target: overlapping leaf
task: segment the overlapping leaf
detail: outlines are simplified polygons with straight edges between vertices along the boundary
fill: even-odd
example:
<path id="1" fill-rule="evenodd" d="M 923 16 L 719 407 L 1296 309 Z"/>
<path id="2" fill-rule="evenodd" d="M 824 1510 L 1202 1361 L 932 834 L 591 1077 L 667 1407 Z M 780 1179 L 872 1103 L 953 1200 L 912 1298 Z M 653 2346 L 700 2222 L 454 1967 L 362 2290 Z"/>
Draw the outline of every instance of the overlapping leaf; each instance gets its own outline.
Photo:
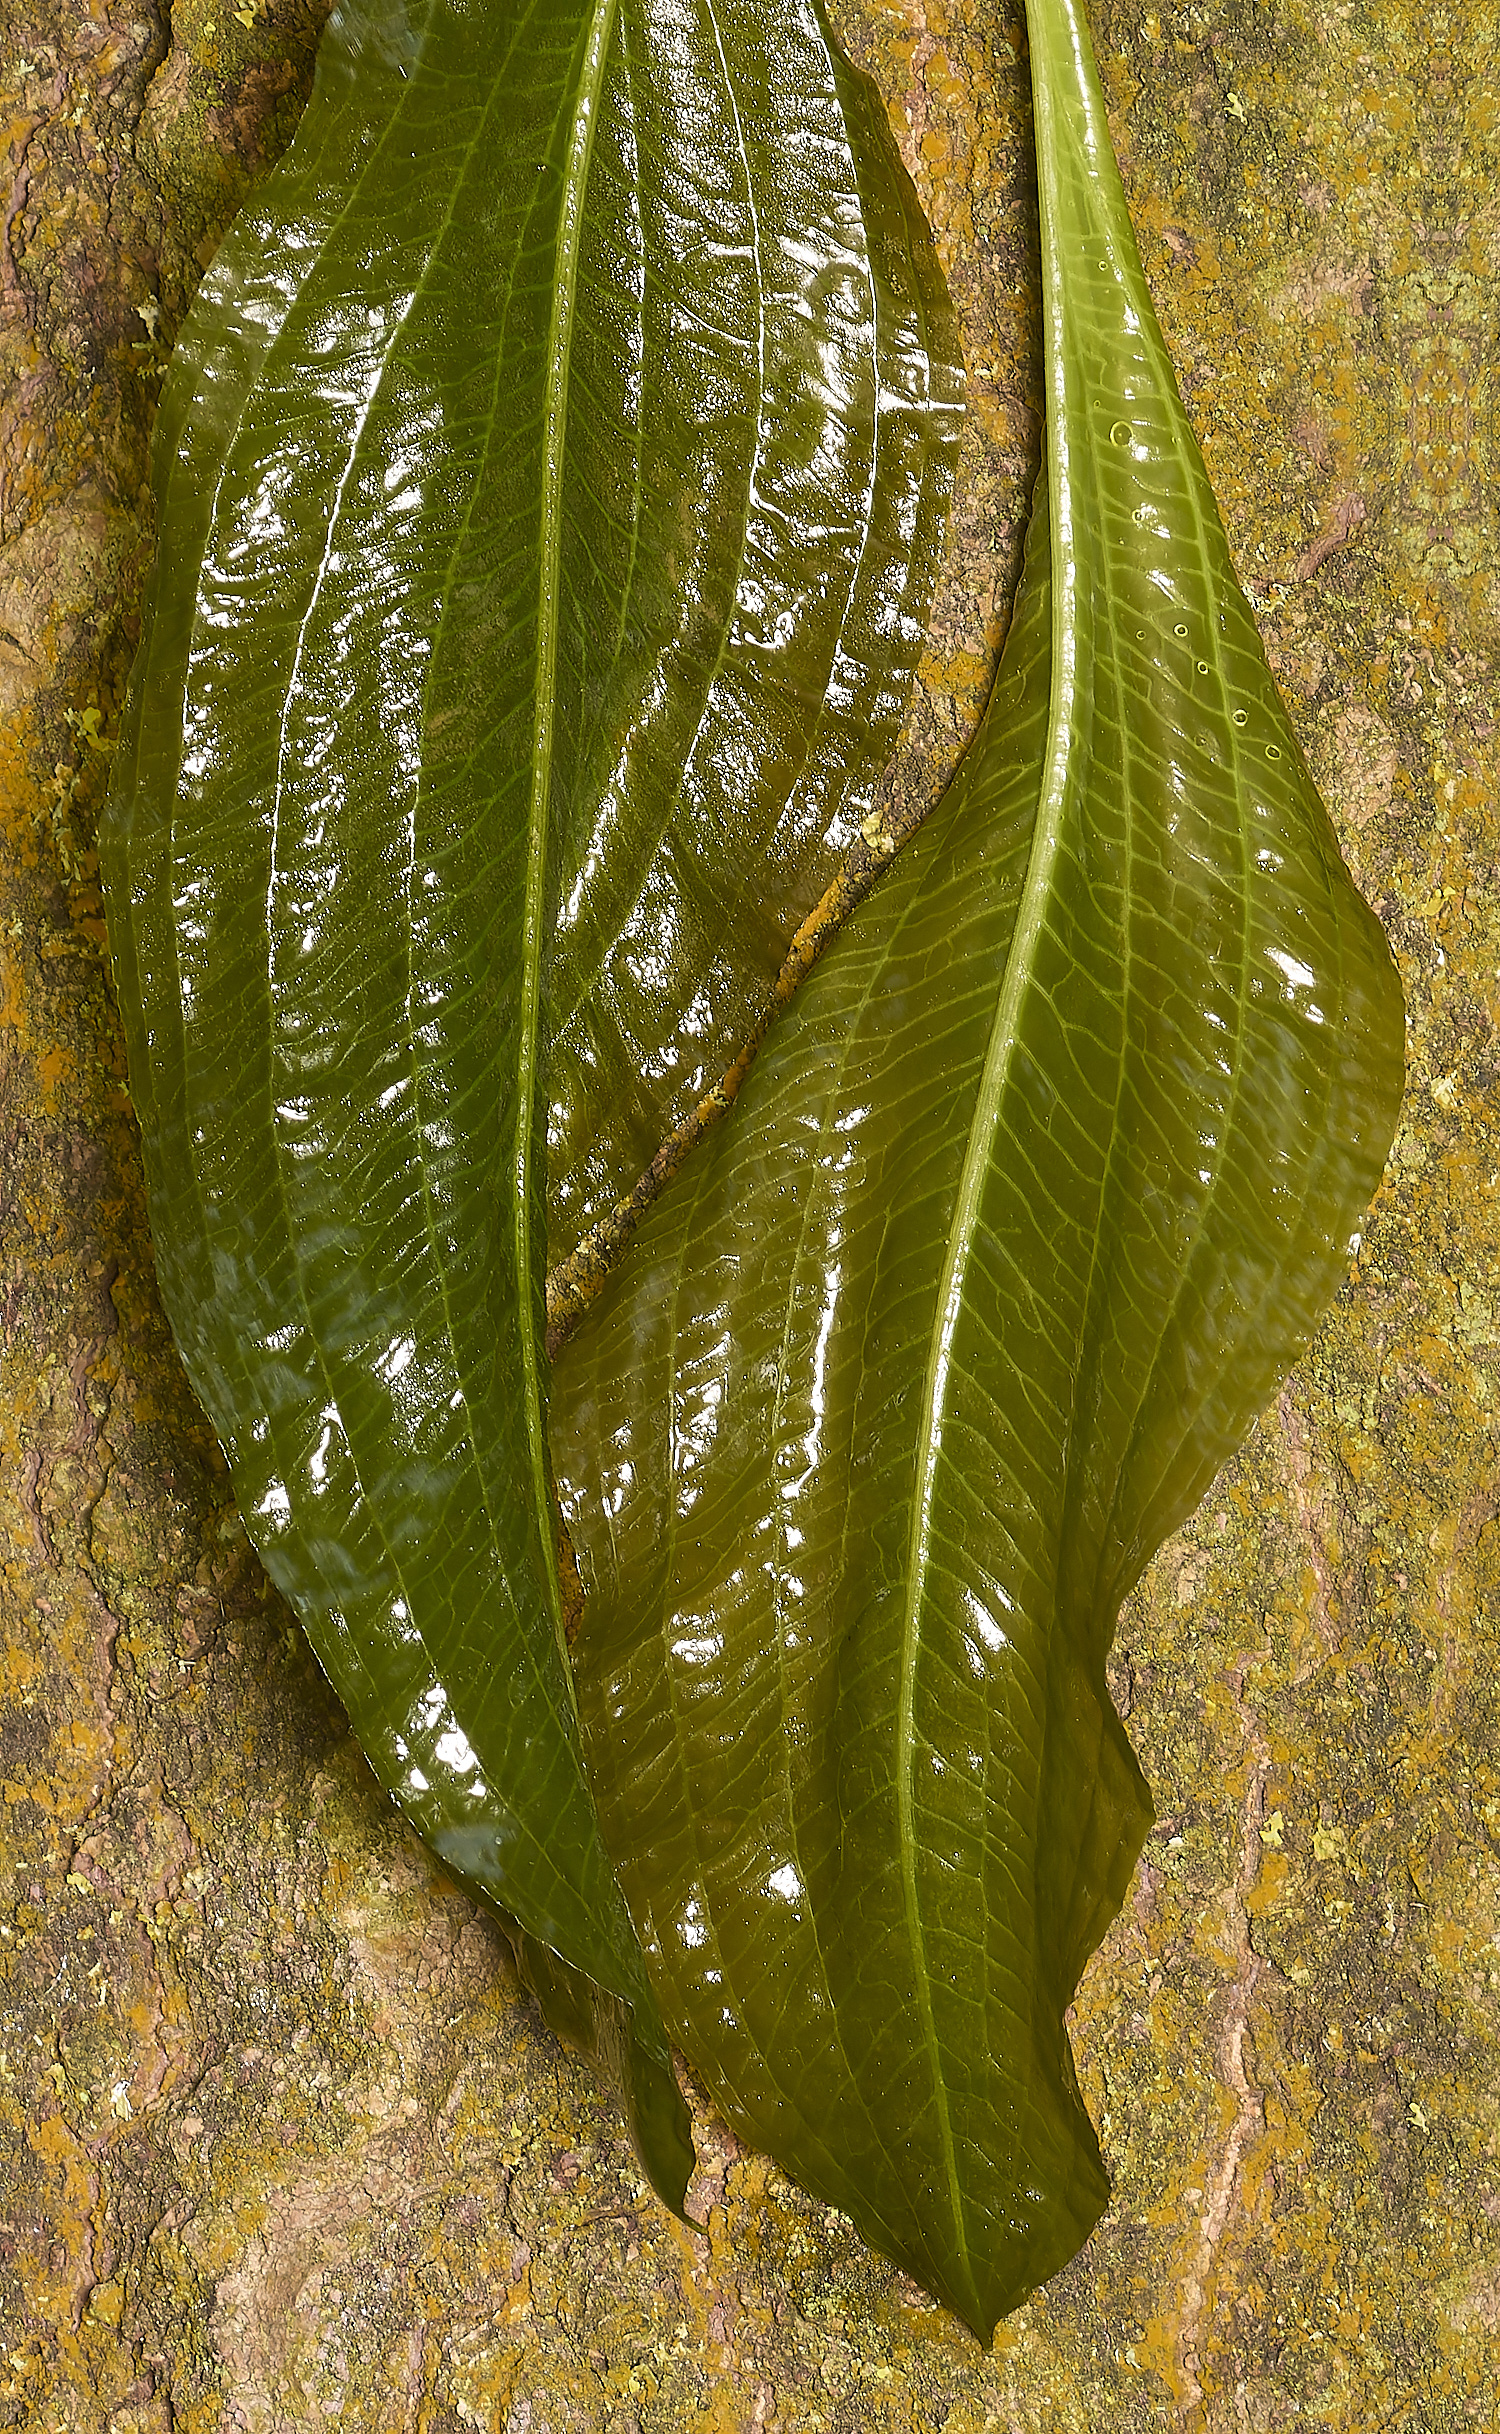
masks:
<path id="1" fill-rule="evenodd" d="M 911 690 L 951 488 L 960 388 L 956 333 L 931 241 L 876 95 L 829 43 L 814 5 L 712 7 L 652 0 L 627 51 L 632 101 L 601 118 L 600 136 L 622 129 L 601 192 L 634 188 L 646 287 L 632 328 L 591 331 L 582 387 L 599 404 L 598 433 L 576 475 L 591 506 L 585 555 L 614 550 L 606 593 L 619 618 L 609 685 L 593 690 L 559 856 L 550 989 L 549 1241 L 556 1260 L 609 1208 L 727 1065 L 775 977 L 790 937 L 864 819 Z M 616 317 L 632 279 L 624 252 L 589 268 Z"/>
<path id="2" fill-rule="evenodd" d="M 844 829 L 859 817 L 916 657 L 950 466 L 956 380 L 938 271 L 879 117 L 831 48 L 812 0 L 715 10 L 708 0 L 346 0 L 326 35 L 315 96 L 292 152 L 219 258 L 175 359 L 157 442 L 160 553 L 102 850 L 163 1293 L 191 1374 L 227 1449 L 251 1534 L 301 1614 L 375 1766 L 443 1856 L 524 1927 L 555 2010 L 621 2044 L 648 2163 L 674 2203 L 692 2156 L 656 2010 L 583 1779 L 560 1619 L 540 1348 L 549 1109 L 562 1243 L 621 1191 L 742 1030 Z"/>
<path id="3" fill-rule="evenodd" d="M 1032 0 L 1030 14 L 1042 214 L 1049 444 L 1012 631 L 982 731 L 944 805 L 792 1003 L 723 1129 L 663 1197 L 603 1309 L 563 1359 L 554 1396 L 554 1458 L 589 1597 L 575 1667 L 602 1818 L 668 2019 L 734 2121 L 981 2330 L 1077 2247 L 1107 2191 L 1062 2024 L 1080 1967 L 1119 1902 L 1150 1813 L 1141 1777 L 1104 1689 L 1103 1661 L 1121 1599 L 1285 1373 L 1334 1287 L 1393 1130 L 1401 1079 L 1401 1000 L 1384 941 L 1350 883 L 1258 644 L 1141 276 L 1077 0 Z"/>

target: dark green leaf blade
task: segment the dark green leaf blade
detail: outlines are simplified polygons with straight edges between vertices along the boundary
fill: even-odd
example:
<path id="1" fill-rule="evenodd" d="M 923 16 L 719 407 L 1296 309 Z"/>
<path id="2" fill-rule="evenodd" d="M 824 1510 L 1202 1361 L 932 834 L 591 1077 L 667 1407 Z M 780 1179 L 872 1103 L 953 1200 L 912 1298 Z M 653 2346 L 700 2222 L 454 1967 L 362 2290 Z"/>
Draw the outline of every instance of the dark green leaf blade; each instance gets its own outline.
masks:
<path id="1" fill-rule="evenodd" d="M 636 242 L 648 267 L 629 346 L 602 324 L 588 359 L 589 389 L 608 405 L 585 485 L 619 558 L 607 592 L 609 682 L 579 689 L 590 710 L 558 869 L 556 929 L 550 949 L 549 1245 L 555 1263 L 613 1206 L 728 1064 L 771 989 L 790 938 L 858 831 L 895 741 L 920 652 L 951 487 L 962 388 L 956 330 L 930 237 L 875 90 L 842 60 L 814 6 L 742 8 L 725 19 L 705 7 L 626 11 L 617 73 L 630 101 L 602 114 L 595 174 L 623 192 L 639 158 L 661 165 L 657 192 L 635 180 Z M 626 266 L 601 254 L 593 285 L 620 302 Z M 607 249 L 612 221 L 602 214 L 584 234 Z M 746 444 L 724 445 L 736 415 Z"/>
<path id="2" fill-rule="evenodd" d="M 540 1166 L 534 1150 L 546 821 L 531 743 L 543 695 L 517 651 L 489 706 L 527 738 L 490 796 L 466 797 L 455 737 L 424 753 L 484 624 L 465 554 L 477 484 L 462 451 L 418 463 L 423 433 L 473 410 L 475 379 L 430 223 L 391 211 L 392 175 L 416 157 L 471 171 L 493 95 L 440 10 L 353 9 L 321 55 L 319 88 L 290 161 L 204 303 L 183 366 L 194 399 L 163 408 L 162 549 L 129 746 L 104 843 L 112 928 L 148 1165 L 163 1290 L 188 1366 L 228 1452 L 246 1519 L 270 1569 L 296 1605 L 378 1772 L 451 1866 L 625 2006 L 645 2070 L 676 2098 L 660 2021 L 598 1832 L 576 1745 L 552 1556 L 553 1532 L 539 1396 Z M 592 63 L 561 49 L 530 64 L 535 182 L 558 224 L 581 179 L 577 101 Z M 533 373 L 531 476 L 536 485 L 558 355 L 550 289 L 535 284 L 511 318 L 516 373 Z M 669 2202 L 680 2203 L 692 2145 L 677 2103 L 646 2162 Z M 509 280 L 540 205 L 526 189 L 512 198 L 513 245 L 476 267 L 475 293 Z M 542 578 L 532 666 L 543 663 L 557 611 Z M 479 923 L 469 919 L 476 866 L 496 884 Z M 505 953 L 506 986 L 487 987 L 494 950 Z M 346 728 L 362 712 L 372 725 L 355 753 Z M 483 1099 L 482 1127 L 454 1112 Z"/>
<path id="3" fill-rule="evenodd" d="M 1119 1600 L 1249 1426 L 1334 1290 L 1392 1134 L 1401 1088 L 1402 1000 L 1382 937 L 1350 883 L 1261 652 L 1139 270 L 1083 23 L 1065 0 L 1032 7 L 1047 336 L 1049 449 L 1010 638 L 983 728 L 944 804 L 792 1002 L 724 1127 L 663 1198 L 599 1314 L 567 1351 L 553 1393 L 554 1460 L 589 1599 L 574 1662 L 602 1817 L 667 2017 L 732 2119 L 988 2335 L 996 2318 L 1077 2248 L 1107 2195 L 1062 2022 L 1082 1962 L 1118 1906 L 1150 1814 L 1144 1786 L 1102 1682 Z"/>
<path id="4" fill-rule="evenodd" d="M 633 1002 L 666 1071 L 735 908 L 691 921 L 695 850 L 710 867 L 725 803 L 700 801 L 686 846 L 669 819 L 678 731 L 712 728 L 718 669 L 749 650 L 777 707 L 738 772 L 760 820 L 736 862 L 745 903 L 813 886 L 825 838 L 786 816 L 854 655 L 891 636 L 913 661 L 952 454 L 955 375 L 923 347 L 946 310 L 929 248 L 896 263 L 877 222 L 904 209 L 866 131 L 849 135 L 838 99 L 847 79 L 812 13 L 751 10 L 723 37 L 707 4 L 349 0 L 329 26 L 314 97 L 293 150 L 229 240 L 186 330 L 157 433 L 160 553 L 102 850 L 164 1297 L 191 1374 L 227 1449 L 251 1535 L 301 1615 L 377 1771 L 444 1858 L 531 1939 L 530 1970 L 554 2012 L 623 2054 L 626 2090 L 657 2185 L 678 2204 L 692 2153 L 658 2015 L 583 1780 L 557 1587 L 541 1331 L 552 1000 L 606 1039 L 613 1019 L 566 923 L 551 942 L 560 890 L 579 896 L 596 959 L 644 906 L 657 935 Z M 820 137 L 820 153 L 764 197 L 770 115 L 794 102 Z M 570 1115 L 584 1153 L 614 1119 L 619 1040 Z M 817 453 L 842 529 L 806 528 L 807 459 Z M 752 956 L 715 992 L 716 1017 L 747 1017 Z M 654 719 L 668 742 L 620 774 L 617 745 Z M 812 413 L 792 342 L 837 367 Z M 592 1169 L 610 1198 L 635 1179 L 630 1143 Z M 763 342 L 773 255 L 785 341 L 774 365 Z M 769 628 L 752 633 L 753 592 L 780 587 Z M 752 511 L 768 525 L 745 574 Z"/>

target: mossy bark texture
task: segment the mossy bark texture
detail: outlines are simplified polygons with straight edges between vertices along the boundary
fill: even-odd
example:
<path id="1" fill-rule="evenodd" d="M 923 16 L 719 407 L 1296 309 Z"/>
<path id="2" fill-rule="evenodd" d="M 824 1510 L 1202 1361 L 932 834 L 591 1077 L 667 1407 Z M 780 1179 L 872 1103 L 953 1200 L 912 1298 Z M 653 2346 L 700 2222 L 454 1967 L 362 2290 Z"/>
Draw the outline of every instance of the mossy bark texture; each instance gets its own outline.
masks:
<path id="1" fill-rule="evenodd" d="M 383 1803 L 297 1631 L 255 1564 L 159 1313 L 91 848 L 151 542 L 144 451 L 163 364 L 196 280 L 251 179 L 289 135 L 308 84 L 321 0 L 0 0 L 0 1879 L 0 2426 L 155 2434 L 344 2426 L 393 2434 L 677 2434 L 677 2429 L 980 2434 L 1493 2427 L 1500 2354 L 1500 841 L 1493 698 L 1500 93 L 1493 0 L 1452 11 L 1372 0 L 1096 1 L 1091 15 L 1146 266 L 1268 647 L 1357 875 L 1396 944 L 1412 1019 L 1410 1091 L 1390 1170 L 1336 1308 L 1300 1371 L 1125 1614 L 1112 1677 L 1161 1812 L 1130 1901 L 1080 1991 L 1074 2035 L 1116 2202 L 1076 2263 L 1002 2326 L 989 2353 L 699 2109 L 698 2236 L 667 2219 L 642 2190 L 611 2098 L 539 2025 L 494 1934 Z M 851 47 L 877 74 L 938 234 L 963 321 L 973 411 L 948 566 L 884 833 L 927 799 L 976 713 L 1001 639 L 1039 428 L 1024 37 L 1013 0 L 871 0 L 842 14 Z"/>

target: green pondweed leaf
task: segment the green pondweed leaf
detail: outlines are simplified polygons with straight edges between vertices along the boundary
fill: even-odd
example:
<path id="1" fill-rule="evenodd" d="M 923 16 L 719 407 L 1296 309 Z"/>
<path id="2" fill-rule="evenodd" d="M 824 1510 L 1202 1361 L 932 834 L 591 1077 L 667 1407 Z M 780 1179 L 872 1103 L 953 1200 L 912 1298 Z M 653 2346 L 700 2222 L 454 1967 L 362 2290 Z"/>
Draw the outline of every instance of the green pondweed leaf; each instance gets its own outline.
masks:
<path id="1" fill-rule="evenodd" d="M 446 1862 L 519 1924 L 551 2015 L 617 2056 L 652 2177 L 679 2204 L 692 2152 L 655 1999 L 602 1841 L 581 1760 L 558 1588 L 541 1329 L 549 1210 L 562 1247 L 624 1190 L 751 1021 L 793 927 L 864 811 L 917 658 L 951 472 L 958 380 L 942 278 L 879 110 L 833 49 L 814 0 L 532 0 L 344 0 L 325 37 L 315 95 L 291 152 L 222 250 L 175 358 L 157 434 L 158 565 L 101 849 L 163 1294 L 187 1367 L 226 1448 L 250 1533 L 301 1616 L 377 1771 Z"/>
<path id="2" fill-rule="evenodd" d="M 1021 587 L 993 700 L 951 792 L 773 1029 L 730 1119 L 669 1189 L 555 1382 L 553 1457 L 588 1596 L 574 1666 L 601 1817 L 668 2021 L 731 2119 L 983 2333 L 1080 2244 L 1107 2194 L 1062 2021 L 1083 1962 L 1118 1906 L 1150 1815 L 1143 1781 L 1103 1685 L 1119 1603 L 1295 1359 L 1338 1280 L 1393 1131 L 1402 1081 L 1402 1000 L 1383 938 L 1347 876 L 1241 595 L 1138 262 L 1078 0 L 1029 0 L 1042 233 L 1048 443 Z"/>

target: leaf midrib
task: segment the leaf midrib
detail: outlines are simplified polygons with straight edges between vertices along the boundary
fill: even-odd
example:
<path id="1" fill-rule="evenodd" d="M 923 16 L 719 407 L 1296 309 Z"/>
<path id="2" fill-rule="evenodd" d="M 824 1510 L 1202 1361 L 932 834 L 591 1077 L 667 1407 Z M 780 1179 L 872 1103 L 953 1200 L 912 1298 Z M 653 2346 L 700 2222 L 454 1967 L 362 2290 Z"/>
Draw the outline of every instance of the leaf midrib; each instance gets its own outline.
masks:
<path id="1" fill-rule="evenodd" d="M 995 1139 L 1054 882 L 1070 797 L 1068 762 L 1079 679 L 1077 660 L 1077 559 L 1070 543 L 1073 494 L 1062 303 L 1055 280 L 1048 280 L 1043 302 L 1046 340 L 1048 532 L 1051 633 L 1048 713 L 1032 845 L 1012 942 L 978 1091 L 945 1256 L 925 1375 L 916 1488 L 908 1553 L 897 1730 L 896 1790 L 903 1893 L 923 2038 L 934 2057 L 938 2045 L 916 1879 L 917 1836 L 914 1821 L 915 1685 L 932 1542 L 932 1514 L 939 1473 L 953 1338 L 961 1316 L 966 1276 Z M 935 2098 L 955 2233 L 963 2248 L 963 2208 L 946 2080 L 934 2061 Z M 1044 159 L 1053 97 L 1038 77 L 1034 97 L 1039 161 Z M 1044 269 L 1049 265 L 1046 178 L 1041 195 Z"/>
<path id="2" fill-rule="evenodd" d="M 537 1297 L 534 1293 L 532 1169 L 538 1141 L 538 1098 L 542 1086 L 540 1033 L 545 945 L 555 681 L 562 574 L 563 496 L 569 385 L 584 205 L 597 120 L 618 0 L 595 0 L 569 138 L 553 286 L 543 424 L 543 491 L 540 521 L 539 616 L 518 1049 L 513 1213 L 518 1311 L 532 1496 L 543 1551 L 551 1547 L 552 1506 L 542 1387 L 542 1350 L 537 1339 Z M 541 1565 L 568 1698 L 576 1723 L 576 1697 L 567 1647 L 557 1565 L 547 1560 Z"/>

